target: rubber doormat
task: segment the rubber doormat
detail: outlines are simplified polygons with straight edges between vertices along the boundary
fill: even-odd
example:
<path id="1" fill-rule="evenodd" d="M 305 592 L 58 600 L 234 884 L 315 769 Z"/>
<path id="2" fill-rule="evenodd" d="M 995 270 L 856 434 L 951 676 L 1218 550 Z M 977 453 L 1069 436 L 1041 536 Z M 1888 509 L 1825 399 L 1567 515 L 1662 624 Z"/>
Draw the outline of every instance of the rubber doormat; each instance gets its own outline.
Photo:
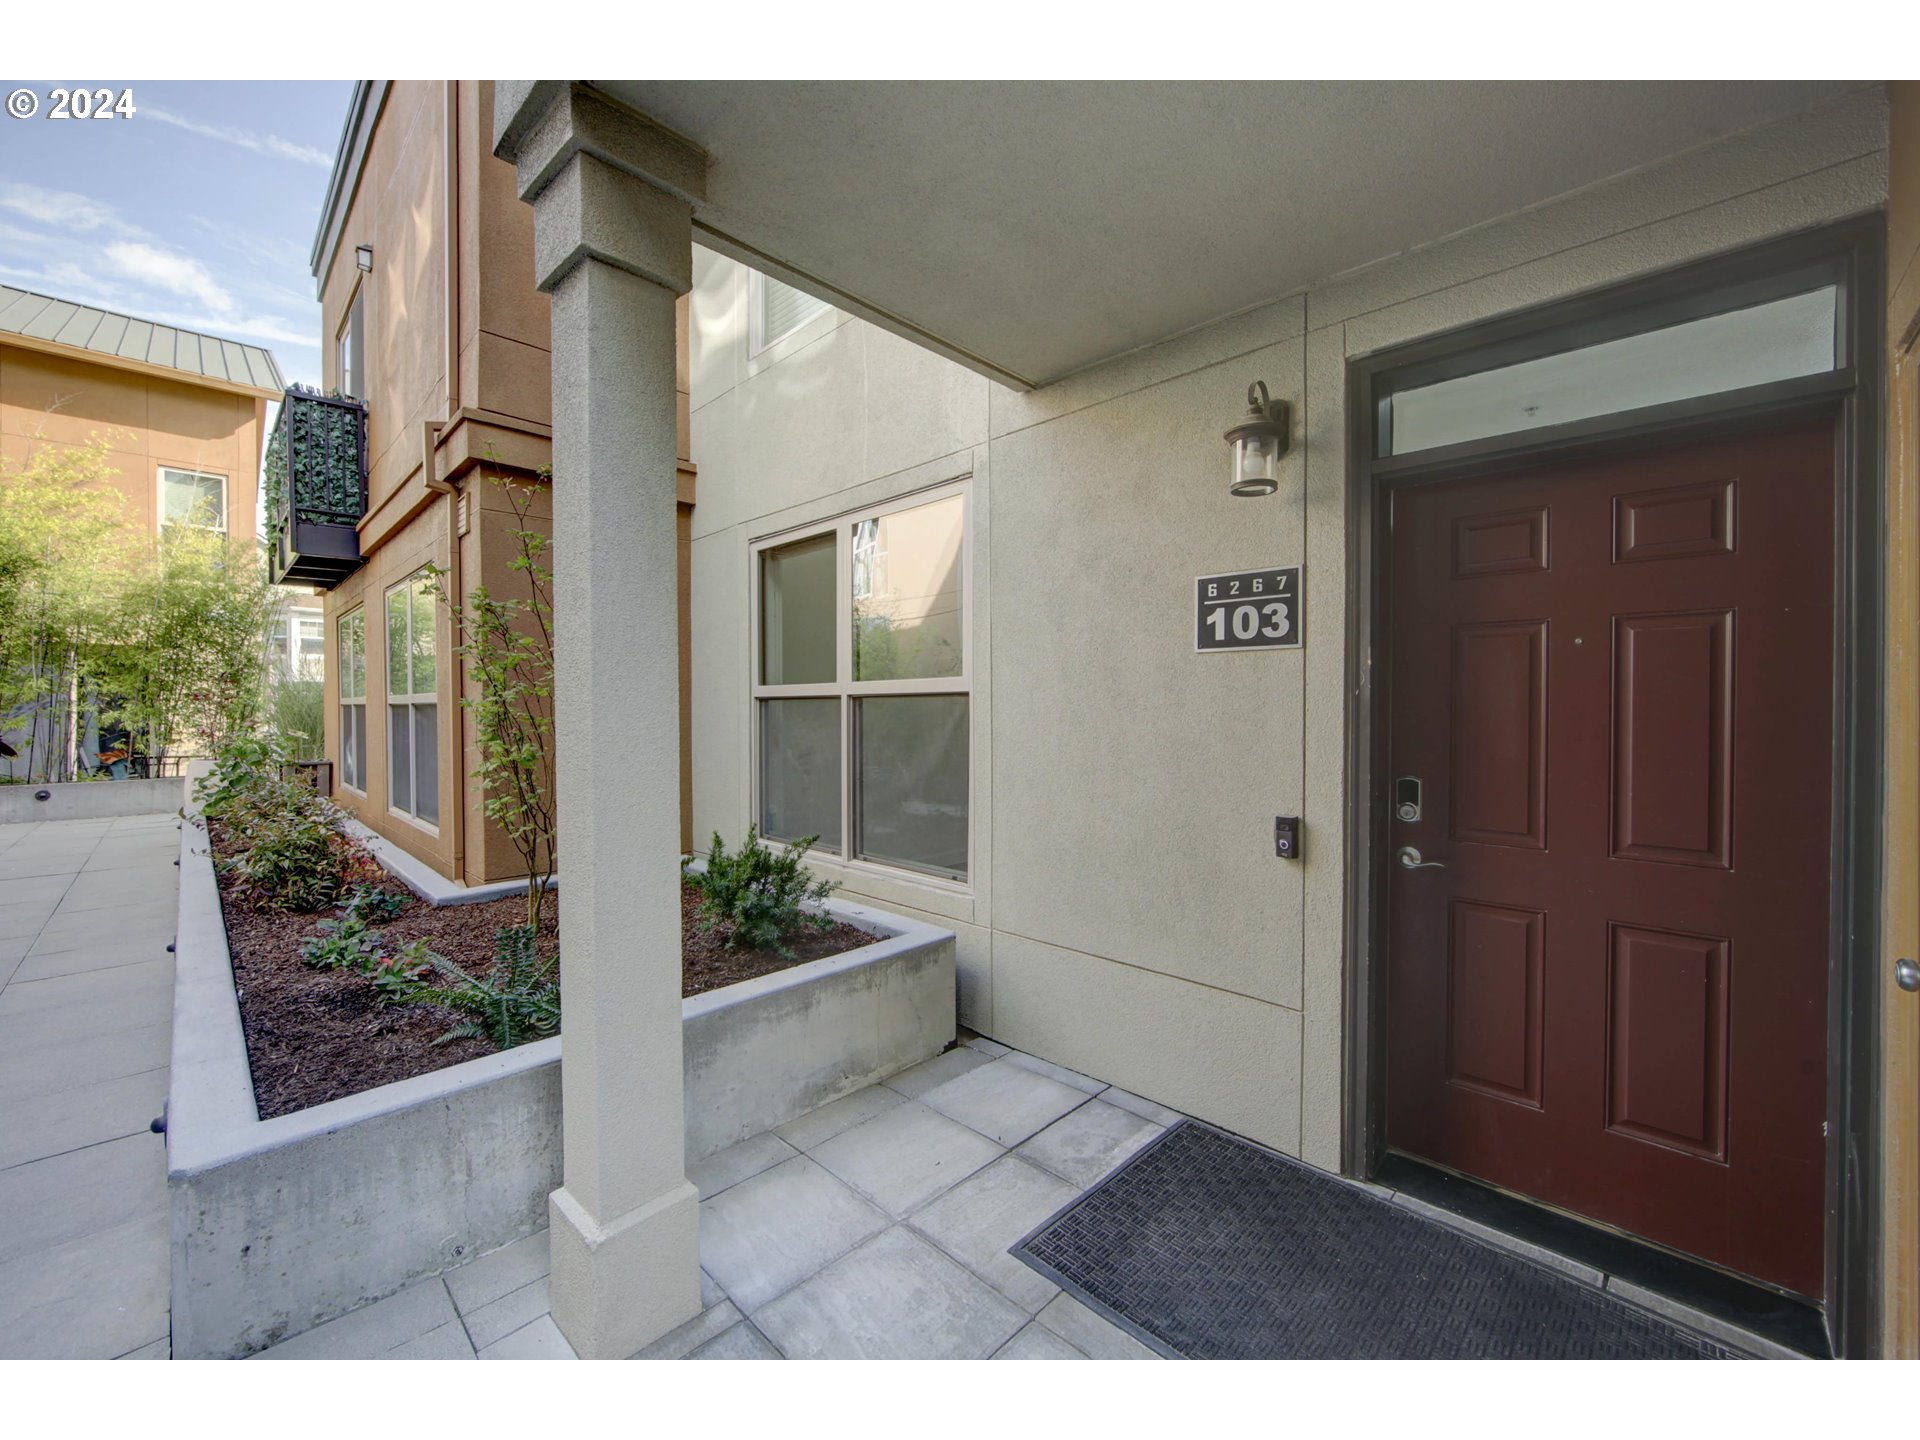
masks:
<path id="1" fill-rule="evenodd" d="M 1163 1354 L 1187 1358 L 1682 1359 L 1731 1358 L 1731 1352 L 1625 1304 L 1598 1289 L 1485 1245 L 1334 1177 L 1198 1122 L 1184 1120 L 1015 1246 L 1011 1253 Z"/>

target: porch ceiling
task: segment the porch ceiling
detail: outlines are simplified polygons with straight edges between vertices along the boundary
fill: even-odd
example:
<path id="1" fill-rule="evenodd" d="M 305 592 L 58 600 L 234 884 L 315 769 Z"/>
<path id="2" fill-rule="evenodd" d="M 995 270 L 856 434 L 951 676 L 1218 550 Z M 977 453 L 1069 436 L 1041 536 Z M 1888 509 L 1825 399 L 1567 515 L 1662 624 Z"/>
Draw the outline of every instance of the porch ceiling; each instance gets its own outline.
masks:
<path id="1" fill-rule="evenodd" d="M 1859 82 L 1033 82 L 730 82 L 600 81 L 601 88 L 702 145 L 713 158 L 699 224 L 739 258 L 771 257 L 777 270 L 1010 384 L 1038 385 L 1351 269 L 1736 131 L 1813 106 Z"/>

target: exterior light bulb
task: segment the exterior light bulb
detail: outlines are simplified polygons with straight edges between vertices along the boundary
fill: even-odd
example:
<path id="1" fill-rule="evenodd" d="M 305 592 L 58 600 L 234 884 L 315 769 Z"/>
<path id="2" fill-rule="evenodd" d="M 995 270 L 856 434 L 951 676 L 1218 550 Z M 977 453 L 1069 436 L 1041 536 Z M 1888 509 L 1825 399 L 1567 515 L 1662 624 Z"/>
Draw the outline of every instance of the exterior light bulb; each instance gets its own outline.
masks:
<path id="1" fill-rule="evenodd" d="M 1273 495 L 1279 487 L 1279 462 L 1290 442 L 1290 409 L 1286 401 L 1271 401 L 1265 383 L 1255 380 L 1247 391 L 1248 409 L 1240 422 L 1224 433 L 1231 451 L 1230 493 L 1237 497 L 1255 498 Z"/>

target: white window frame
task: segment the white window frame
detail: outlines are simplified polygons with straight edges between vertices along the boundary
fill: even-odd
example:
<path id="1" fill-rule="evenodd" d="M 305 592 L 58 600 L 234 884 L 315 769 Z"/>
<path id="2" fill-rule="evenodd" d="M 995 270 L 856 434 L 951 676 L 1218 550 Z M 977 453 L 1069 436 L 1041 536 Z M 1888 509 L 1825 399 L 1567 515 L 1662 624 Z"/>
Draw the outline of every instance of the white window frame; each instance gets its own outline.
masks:
<path id="1" fill-rule="evenodd" d="M 974 797 L 977 774 L 976 715 L 972 702 L 972 616 L 974 599 L 973 536 L 974 512 L 969 474 L 910 494 L 753 540 L 749 546 L 749 686 L 750 818 L 756 825 L 762 813 L 762 701 L 772 699 L 839 698 L 840 844 L 836 851 L 817 846 L 809 853 L 851 871 L 911 882 L 970 896 L 977 871 L 977 832 Z M 968 746 L 967 869 L 964 881 L 910 865 L 858 857 L 855 828 L 857 771 L 854 701 L 867 696 L 960 694 L 968 697 Z M 956 495 L 962 499 L 961 577 L 963 581 L 961 667 L 958 676 L 857 682 L 852 677 L 852 552 L 854 528 L 861 522 L 924 506 Z M 762 571 L 765 552 L 824 534 L 836 535 L 836 681 L 771 685 L 762 683 Z M 766 838 L 769 848 L 786 849 L 780 839 Z"/>
<path id="2" fill-rule="evenodd" d="M 341 713 L 340 736 L 340 785 L 361 799 L 367 798 L 366 747 L 367 676 L 365 622 L 365 603 L 338 617 L 335 633 L 339 641 L 338 680 L 338 703 Z M 349 732 L 344 713 L 351 706 L 357 706 L 361 713 L 357 732 L 360 742 L 355 757 L 354 776 L 361 784 L 353 784 L 346 778 Z M 347 625 L 358 621 L 358 642 L 360 681 L 357 693 L 350 693 L 348 686 L 352 668 L 349 663 L 350 651 L 346 636 Z"/>
<path id="3" fill-rule="evenodd" d="M 220 484 L 221 523 L 211 526 L 199 525 L 193 527 L 213 531 L 224 535 L 229 534 L 230 510 L 230 477 L 225 473 L 200 470 L 180 465 L 162 463 L 156 466 L 156 508 L 157 528 L 163 530 L 170 524 L 193 524 L 188 521 L 169 521 L 166 517 L 167 478 L 169 474 L 188 477 L 194 480 L 217 480 Z"/>
<path id="4" fill-rule="evenodd" d="M 359 390 L 370 389 L 369 378 L 366 372 L 370 354 L 366 332 L 367 323 L 366 306 L 367 284 L 364 276 L 357 280 L 348 300 L 335 340 L 336 381 L 335 389 L 343 395 L 366 404 L 367 396 L 349 388 L 350 350 L 354 337 L 358 335 L 362 373 L 357 377 Z"/>
<path id="5" fill-rule="evenodd" d="M 288 657 L 289 673 L 300 679 L 320 679 L 324 665 L 325 617 L 309 611 L 290 611 L 289 616 Z M 310 652 L 313 664 L 305 663 L 309 657 L 308 641 L 314 642 L 318 648 Z M 313 626 L 311 635 L 302 634 L 305 626 Z"/>
<path id="6" fill-rule="evenodd" d="M 425 819 L 395 801 L 393 755 L 394 707 L 403 706 L 408 710 L 410 801 L 416 805 L 420 795 L 418 754 L 414 742 L 413 710 L 420 705 L 434 705 L 436 733 L 441 719 L 439 686 L 442 670 L 439 643 L 437 605 L 429 604 L 428 621 L 434 632 L 434 687 L 433 691 L 395 693 L 392 689 L 391 630 L 389 620 L 391 597 L 397 592 L 407 592 L 409 637 L 416 633 L 418 617 L 415 608 L 414 588 L 426 572 L 423 565 L 383 592 L 381 616 L 386 666 L 385 720 L 387 745 L 387 811 L 430 834 L 439 834 L 438 822 Z M 439 754 L 440 746 L 436 744 L 436 765 L 431 781 L 438 811 Z M 409 685 L 411 682 L 411 643 L 408 650 Z"/>
<path id="7" fill-rule="evenodd" d="M 749 270 L 749 359 L 756 359 L 791 336 L 797 335 L 824 315 L 831 315 L 835 308 L 831 302 L 823 301 L 816 296 L 809 296 L 824 307 L 786 330 L 774 335 L 766 334 L 767 288 L 770 277 L 758 271 Z M 788 284 L 789 289 L 800 289 Z"/>

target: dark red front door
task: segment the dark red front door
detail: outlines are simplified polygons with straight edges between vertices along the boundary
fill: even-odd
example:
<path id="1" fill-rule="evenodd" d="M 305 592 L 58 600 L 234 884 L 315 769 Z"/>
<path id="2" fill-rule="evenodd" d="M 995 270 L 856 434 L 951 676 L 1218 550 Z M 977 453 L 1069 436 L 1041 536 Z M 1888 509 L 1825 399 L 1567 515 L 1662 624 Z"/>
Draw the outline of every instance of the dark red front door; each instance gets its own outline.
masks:
<path id="1" fill-rule="evenodd" d="M 1390 857 L 1388 1145 L 1805 1295 L 1822 1293 L 1832 676 L 1834 430 L 1819 424 L 1491 478 L 1405 489 L 1393 496 L 1391 776 L 1420 780 L 1421 818 L 1392 820 L 1391 843 L 1443 868 L 1410 868 Z"/>

